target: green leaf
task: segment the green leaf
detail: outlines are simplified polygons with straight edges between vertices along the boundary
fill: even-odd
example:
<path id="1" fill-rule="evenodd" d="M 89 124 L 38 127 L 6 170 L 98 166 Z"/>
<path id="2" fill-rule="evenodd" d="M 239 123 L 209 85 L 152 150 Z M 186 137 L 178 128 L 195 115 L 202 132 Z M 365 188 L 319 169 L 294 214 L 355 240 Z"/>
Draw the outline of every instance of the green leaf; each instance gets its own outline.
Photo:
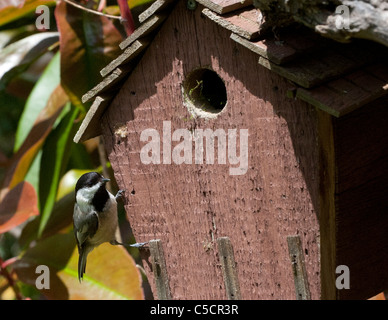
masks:
<path id="1" fill-rule="evenodd" d="M 71 145 L 73 137 L 78 126 L 73 123 L 80 111 L 71 105 L 71 109 L 67 111 L 56 128 L 52 131 L 46 140 L 44 145 L 41 163 L 40 178 L 39 193 L 41 213 L 38 234 L 40 236 L 47 223 L 53 208 L 57 195 L 58 187 L 60 179 L 66 167 L 69 158 Z"/>
<path id="2" fill-rule="evenodd" d="M 119 32 L 111 21 L 105 17 L 94 15 L 83 11 L 68 5 L 64 2 L 60 2 L 55 9 L 55 15 L 60 36 L 61 64 L 61 83 L 74 105 L 82 109 L 84 108 L 81 102 L 81 97 L 88 91 L 100 82 L 102 78 L 99 72 L 108 63 L 113 59 L 117 57 L 121 51 L 118 45 L 123 40 Z"/>
<path id="3" fill-rule="evenodd" d="M 58 41 L 58 32 L 45 32 L 31 35 L 9 45 L 2 49 L 0 53 L 0 91 L 4 90 L 9 81 L 24 71 L 43 54 L 48 51 L 48 48 L 53 44 Z"/>
<path id="4" fill-rule="evenodd" d="M 78 259 L 78 253 L 75 244 L 74 234 L 71 232 L 67 234 L 58 234 L 40 241 L 32 248 L 28 249 L 22 257 L 12 265 L 19 279 L 28 284 L 34 285 L 37 278 L 35 271 L 38 265 L 45 265 L 49 268 L 50 276 L 50 289 L 42 289 L 41 293 L 50 299 L 69 299 L 73 300 L 86 299 L 94 300 L 99 299 L 113 300 L 120 299 L 144 299 L 143 292 L 141 286 L 141 277 L 133 259 L 124 248 L 106 243 L 96 248 L 89 254 L 83 283 L 79 283 L 77 271 Z"/>
<path id="5" fill-rule="evenodd" d="M 88 172 L 90 172 L 90 170 L 89 170 L 72 169 L 67 172 L 62 177 L 58 187 L 57 200 L 60 200 L 61 198 L 74 191 L 76 183 L 80 177 L 84 174 Z"/>
<path id="6" fill-rule="evenodd" d="M 45 69 L 39 80 L 34 87 L 27 100 L 22 114 L 18 124 L 18 127 L 15 138 L 15 144 L 14 151 L 18 150 L 29 133 L 37 117 L 47 104 L 51 95 L 54 90 L 60 83 L 60 56 L 59 51 L 52 59 Z"/>
<path id="7" fill-rule="evenodd" d="M 153 2 L 156 0 L 127 0 L 128 4 L 131 9 L 141 5 L 144 5 L 151 2 Z"/>
<path id="8" fill-rule="evenodd" d="M 92 151 L 87 149 L 85 144 L 79 143 L 73 143 L 72 146 L 70 159 L 69 160 L 68 169 L 75 168 L 84 170 L 89 169 L 89 171 L 95 166 L 92 161 L 94 157 L 91 157 L 91 155 Z M 89 141 L 89 146 L 91 142 L 92 141 Z"/>
<path id="9" fill-rule="evenodd" d="M 51 94 L 46 106 L 44 108 L 39 114 L 29 134 L 17 152 L 13 156 L 11 159 L 5 175 L 3 183 L 4 187 L 12 188 L 22 181 L 23 181 L 30 167 L 38 152 L 41 148 L 46 138 L 51 131 L 52 127 L 62 110 L 64 105 L 68 100 L 68 98 L 61 86 L 58 86 Z"/>
<path id="10" fill-rule="evenodd" d="M 21 7 L 12 5 L 4 5 L 0 6 L 0 26 L 1 26 L 21 18 L 30 13 L 35 12 L 36 8 L 40 5 L 45 5 L 50 6 L 55 5 L 56 2 L 53 0 L 27 0 L 23 1 L 17 0 L 19 5 L 22 1 L 25 4 Z M 9 1 L 5 4 L 10 4 Z M 15 3 L 14 1 L 11 2 Z"/>
<path id="11" fill-rule="evenodd" d="M 35 157 L 30 165 L 30 167 L 24 178 L 24 180 L 28 182 L 33 186 L 37 193 L 39 200 L 39 178 L 40 166 L 42 154 L 42 150 L 41 149 L 36 153 Z M 39 209 L 40 209 L 39 205 L 39 201 L 38 204 Z"/>

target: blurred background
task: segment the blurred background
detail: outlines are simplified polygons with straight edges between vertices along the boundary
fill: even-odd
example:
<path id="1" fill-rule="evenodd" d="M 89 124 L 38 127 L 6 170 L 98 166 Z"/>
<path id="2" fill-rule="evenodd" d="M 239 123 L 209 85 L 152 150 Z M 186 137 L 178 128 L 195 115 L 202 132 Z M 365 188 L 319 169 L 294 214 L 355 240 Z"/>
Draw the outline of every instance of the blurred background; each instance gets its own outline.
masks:
<path id="1" fill-rule="evenodd" d="M 96 170 L 112 180 L 108 188 L 114 195 L 118 189 L 100 138 L 91 139 L 85 143 L 75 144 L 73 138 L 90 106 L 81 103 L 81 96 L 102 80 L 98 71 L 119 54 L 119 43 L 131 32 L 119 19 L 129 8 L 136 28 L 137 16 L 151 4 L 153 0 L 129 0 L 127 8 L 122 0 L 78 0 L 60 1 L 38 0 L 1 0 L 0 5 L 0 243 L 0 299 L 153 299 L 147 280 L 141 270 L 141 263 L 137 248 L 128 249 L 107 244 L 102 245 L 90 253 L 83 284 L 78 283 L 77 266 L 78 254 L 73 233 L 72 219 L 75 183 L 83 173 Z M 119 208 L 120 231 L 123 243 L 135 242 L 121 202 Z M 48 266 L 49 279 L 37 267 L 41 265 Z M 93 14 L 73 5 L 70 2 L 104 15 Z"/>

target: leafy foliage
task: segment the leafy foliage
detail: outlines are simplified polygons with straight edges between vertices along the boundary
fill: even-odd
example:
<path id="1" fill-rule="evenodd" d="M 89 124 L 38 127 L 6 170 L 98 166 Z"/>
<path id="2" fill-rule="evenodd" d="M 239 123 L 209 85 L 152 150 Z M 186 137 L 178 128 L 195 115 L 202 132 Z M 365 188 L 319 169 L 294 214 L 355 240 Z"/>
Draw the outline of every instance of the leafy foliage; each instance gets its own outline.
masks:
<path id="1" fill-rule="evenodd" d="M 89 255 L 86 275 L 82 284 L 78 283 L 77 270 L 78 254 L 72 229 L 72 214 L 74 203 L 74 187 L 77 180 L 83 173 L 93 170 L 98 171 L 110 166 L 98 150 L 99 141 L 95 139 L 84 144 L 75 145 L 72 140 L 89 106 L 81 105 L 81 96 L 100 81 L 99 70 L 118 55 L 119 45 L 125 33 L 123 26 L 114 23 L 105 16 L 94 15 L 69 5 L 65 1 L 37 0 L 4 0 L 0 5 L 0 117 L 1 121 L 0 142 L 0 298 L 7 299 L 41 298 L 56 299 L 144 299 L 141 276 L 135 264 L 136 251 L 131 251 L 132 257 L 124 248 L 107 244 L 101 245 Z M 36 16 L 35 9 L 42 4 L 50 7 L 50 29 L 40 33 L 35 26 Z M 45 264 L 50 269 L 50 289 L 38 289 L 36 285 L 36 267 Z M 111 0 L 103 11 L 120 12 L 118 4 Z M 135 9 L 151 0 L 128 1 L 129 8 Z M 96 9 L 98 2 L 94 0 L 81 2 Z"/>
<path id="2" fill-rule="evenodd" d="M 83 108 L 80 97 L 99 82 L 101 78 L 99 71 L 110 61 L 119 54 L 119 48 L 118 44 L 123 40 L 119 32 L 110 20 L 104 17 L 93 15 L 61 2 L 57 6 L 55 10 L 55 15 L 58 27 L 60 31 L 61 71 L 61 83 L 73 104 L 79 108 Z M 74 81 L 74 79 L 83 79 L 83 81 Z"/>
<path id="3" fill-rule="evenodd" d="M 14 269 L 21 280 L 27 284 L 34 285 L 37 277 L 35 271 L 37 266 L 42 265 L 48 266 L 51 273 L 50 286 L 56 290 L 47 290 L 46 296 L 51 299 L 142 299 L 143 295 L 142 290 L 139 290 L 141 280 L 138 271 L 133 265 L 132 260 L 124 248 L 107 244 L 102 245 L 90 254 L 87 267 L 87 273 L 81 286 L 78 282 L 77 266 L 78 260 L 78 253 L 74 245 L 74 241 L 73 232 L 63 234 L 56 234 L 41 241 L 35 246 L 27 250 L 24 255 L 13 264 Z"/>
<path id="4" fill-rule="evenodd" d="M 37 196 L 34 188 L 27 182 L 20 182 L 17 186 L 10 190 L 3 190 L 3 196 L 0 196 L 0 233 L 6 232 L 22 223 L 32 216 L 35 216 L 39 214 L 37 203 Z"/>

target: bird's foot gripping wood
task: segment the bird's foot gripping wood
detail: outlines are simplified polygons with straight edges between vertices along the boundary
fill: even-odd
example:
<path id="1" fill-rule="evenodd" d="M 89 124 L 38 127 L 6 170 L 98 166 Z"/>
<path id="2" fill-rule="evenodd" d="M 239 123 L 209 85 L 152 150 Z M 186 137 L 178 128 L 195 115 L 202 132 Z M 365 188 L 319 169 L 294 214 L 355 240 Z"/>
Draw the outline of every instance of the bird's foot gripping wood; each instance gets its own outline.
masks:
<path id="1" fill-rule="evenodd" d="M 109 243 L 112 245 L 119 245 L 133 247 L 137 248 L 141 248 L 145 247 L 148 243 L 148 242 L 137 243 L 133 244 L 127 244 L 121 243 L 116 240 L 114 240 Z"/>
<path id="2" fill-rule="evenodd" d="M 125 192 L 125 190 L 118 190 L 117 194 L 115 196 L 116 201 L 119 199 L 123 199 L 124 196 L 123 195 Z"/>

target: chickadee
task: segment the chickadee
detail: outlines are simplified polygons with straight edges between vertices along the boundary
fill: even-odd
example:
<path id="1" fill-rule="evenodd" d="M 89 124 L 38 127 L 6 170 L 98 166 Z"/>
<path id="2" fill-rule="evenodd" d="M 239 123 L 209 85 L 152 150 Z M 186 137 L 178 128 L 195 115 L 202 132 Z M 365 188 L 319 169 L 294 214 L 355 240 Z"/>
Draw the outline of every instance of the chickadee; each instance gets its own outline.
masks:
<path id="1" fill-rule="evenodd" d="M 122 196 L 122 189 L 114 197 L 110 192 L 106 190 L 106 183 L 111 180 L 105 178 L 97 172 L 90 172 L 81 176 L 76 184 L 75 191 L 75 203 L 73 216 L 74 232 L 78 248 L 79 255 L 78 268 L 78 276 L 80 283 L 85 272 L 87 257 L 90 252 L 96 247 L 105 242 L 109 242 L 113 245 L 124 245 L 116 240 L 115 234 L 118 226 L 117 205 L 117 199 Z M 141 247 L 147 243 L 140 243 L 129 245 L 135 247 Z"/>

